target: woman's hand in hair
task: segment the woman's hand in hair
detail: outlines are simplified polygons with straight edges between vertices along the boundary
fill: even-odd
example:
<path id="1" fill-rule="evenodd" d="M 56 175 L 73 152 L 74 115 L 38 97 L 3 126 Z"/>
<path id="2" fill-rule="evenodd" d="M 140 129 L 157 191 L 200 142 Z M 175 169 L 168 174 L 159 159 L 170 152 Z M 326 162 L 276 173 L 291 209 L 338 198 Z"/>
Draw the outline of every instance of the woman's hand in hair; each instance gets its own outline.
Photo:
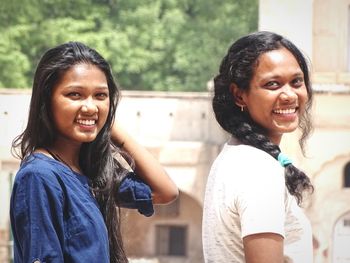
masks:
<path id="1" fill-rule="evenodd" d="M 153 157 L 153 155 L 135 140 L 116 122 L 112 126 L 111 135 L 112 141 L 118 146 L 123 148 L 133 159 L 135 163 L 135 172 L 143 181 L 149 185 L 152 190 L 153 202 L 155 204 L 163 204 L 168 203 L 176 199 L 178 195 L 178 189 L 159 162 Z"/>

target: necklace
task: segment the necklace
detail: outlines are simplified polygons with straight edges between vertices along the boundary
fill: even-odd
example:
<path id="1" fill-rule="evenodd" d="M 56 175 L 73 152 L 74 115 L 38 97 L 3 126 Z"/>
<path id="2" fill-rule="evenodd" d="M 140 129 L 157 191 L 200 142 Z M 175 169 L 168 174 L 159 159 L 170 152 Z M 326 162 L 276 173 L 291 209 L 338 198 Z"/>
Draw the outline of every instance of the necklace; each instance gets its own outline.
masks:
<path id="1" fill-rule="evenodd" d="M 67 166 L 74 174 L 75 172 L 67 162 L 66 162 L 56 153 L 51 152 L 49 149 L 45 148 L 46 150 L 55 160 L 60 162 Z"/>

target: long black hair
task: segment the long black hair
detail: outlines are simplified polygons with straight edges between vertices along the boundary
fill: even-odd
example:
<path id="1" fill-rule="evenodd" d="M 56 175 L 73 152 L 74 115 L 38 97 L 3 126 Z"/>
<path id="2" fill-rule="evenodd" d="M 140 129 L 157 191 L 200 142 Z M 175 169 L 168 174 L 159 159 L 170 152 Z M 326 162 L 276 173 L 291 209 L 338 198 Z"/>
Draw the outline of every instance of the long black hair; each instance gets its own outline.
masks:
<path id="1" fill-rule="evenodd" d="M 304 75 L 304 80 L 308 96 L 308 101 L 305 110 L 300 119 L 299 123 L 302 133 L 299 140 L 299 144 L 304 154 L 305 151 L 304 144 L 312 128 L 312 124 L 310 116 L 310 112 L 312 104 L 313 94 L 310 80 L 309 67 L 306 59 L 300 50 L 290 41 L 282 36 L 275 33 L 264 31 L 249 34 L 239 39 L 231 45 L 221 63 L 218 75 L 214 79 L 214 95 L 212 104 L 216 119 L 222 128 L 234 136 L 243 143 L 260 149 L 268 153 L 276 159 L 281 151 L 278 145 L 271 142 L 263 128 L 251 119 L 248 113 L 242 111 L 234 102 L 234 97 L 230 90 L 230 85 L 235 84 L 240 89 L 244 91 L 248 91 L 260 56 L 265 53 L 274 50 L 285 48 L 291 52 L 296 59 Z M 302 202 L 302 194 L 304 190 L 313 190 L 310 180 L 304 173 L 292 164 L 285 166 L 285 178 L 286 186 L 289 192 L 296 197 L 299 204 Z"/>
<path id="2" fill-rule="evenodd" d="M 93 65 L 99 68 L 106 76 L 109 92 L 110 106 L 108 116 L 105 124 L 94 141 L 87 143 L 83 143 L 80 152 L 79 160 L 82 171 L 90 180 L 91 188 L 99 204 L 108 230 L 110 251 L 110 262 L 128 262 L 123 247 L 120 229 L 120 211 L 118 208 L 117 194 L 120 183 L 126 172 L 114 157 L 114 154 L 120 150 L 111 143 L 110 132 L 115 115 L 116 108 L 120 97 L 120 92 L 115 82 L 109 65 L 105 59 L 95 50 L 79 42 L 68 42 L 47 50 L 40 60 L 35 72 L 27 126 L 23 133 L 16 137 L 12 144 L 13 152 L 22 160 L 26 159 L 35 149 L 42 148 L 48 148 L 53 144 L 57 136 L 51 113 L 51 98 L 52 90 L 66 71 L 75 65 L 84 63 Z"/>

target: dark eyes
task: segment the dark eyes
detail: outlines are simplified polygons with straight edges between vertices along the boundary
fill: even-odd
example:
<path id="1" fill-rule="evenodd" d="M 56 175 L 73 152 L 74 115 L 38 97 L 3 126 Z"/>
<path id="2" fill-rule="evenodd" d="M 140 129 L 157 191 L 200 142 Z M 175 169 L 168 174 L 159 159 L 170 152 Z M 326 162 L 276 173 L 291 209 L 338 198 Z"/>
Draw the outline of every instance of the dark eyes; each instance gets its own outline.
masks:
<path id="1" fill-rule="evenodd" d="M 262 86 L 265 88 L 270 89 L 272 90 L 277 89 L 283 85 L 285 84 L 278 81 L 268 81 L 267 83 Z M 289 84 L 291 86 L 295 88 L 297 88 L 301 87 L 304 83 L 304 79 L 301 77 L 296 77 L 298 78 L 294 78 Z"/>
<path id="2" fill-rule="evenodd" d="M 108 93 L 102 92 L 104 93 L 97 93 L 96 96 L 98 99 L 103 99 L 108 98 Z"/>
<path id="3" fill-rule="evenodd" d="M 292 85 L 295 87 L 299 87 L 303 85 L 304 81 L 305 80 L 301 77 L 297 77 L 299 78 L 295 78 L 292 82 Z"/>
<path id="4" fill-rule="evenodd" d="M 67 98 L 68 97 L 75 100 L 79 99 L 85 96 L 83 95 L 85 94 L 82 94 L 78 92 L 70 92 L 67 94 Z M 96 93 L 94 96 L 99 100 L 103 100 L 109 97 L 109 94 L 106 92 L 99 92 L 101 93 Z"/>
<path id="5" fill-rule="evenodd" d="M 80 97 L 80 93 L 76 92 L 71 92 L 67 94 L 68 97 L 73 98 L 79 98 Z"/>
<path id="6" fill-rule="evenodd" d="M 263 86 L 270 89 L 277 88 L 279 87 L 279 83 L 276 81 L 270 81 L 268 82 Z"/>

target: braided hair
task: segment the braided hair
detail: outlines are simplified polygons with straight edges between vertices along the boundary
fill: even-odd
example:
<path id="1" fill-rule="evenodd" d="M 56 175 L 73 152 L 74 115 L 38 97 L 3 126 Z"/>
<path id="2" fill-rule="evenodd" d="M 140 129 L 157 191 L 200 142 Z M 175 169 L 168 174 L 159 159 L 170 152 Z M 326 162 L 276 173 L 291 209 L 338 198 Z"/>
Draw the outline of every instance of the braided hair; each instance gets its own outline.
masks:
<path id="1" fill-rule="evenodd" d="M 269 154 L 277 160 L 281 151 L 278 145 L 274 144 L 266 135 L 266 130 L 250 118 L 248 113 L 241 111 L 240 107 L 234 103 L 234 97 L 229 87 L 234 83 L 241 91 L 248 91 L 259 57 L 263 54 L 270 51 L 285 48 L 291 52 L 296 59 L 304 75 L 304 80 L 308 96 L 308 101 L 304 112 L 300 118 L 299 123 L 299 127 L 302 131 L 299 143 L 303 153 L 305 152 L 305 141 L 312 129 L 312 125 L 310 115 L 310 111 L 312 103 L 312 92 L 307 61 L 299 49 L 287 39 L 282 36 L 275 33 L 265 31 L 261 31 L 250 34 L 239 39 L 232 44 L 221 63 L 218 75 L 214 79 L 214 95 L 212 104 L 216 119 L 222 128 L 231 134 L 244 144 L 250 145 L 264 151 Z M 304 172 L 300 170 L 292 164 L 285 165 L 285 184 L 290 194 L 296 197 L 299 206 L 302 201 L 302 194 L 305 190 L 309 190 L 313 191 L 313 187 L 309 179 Z"/>

